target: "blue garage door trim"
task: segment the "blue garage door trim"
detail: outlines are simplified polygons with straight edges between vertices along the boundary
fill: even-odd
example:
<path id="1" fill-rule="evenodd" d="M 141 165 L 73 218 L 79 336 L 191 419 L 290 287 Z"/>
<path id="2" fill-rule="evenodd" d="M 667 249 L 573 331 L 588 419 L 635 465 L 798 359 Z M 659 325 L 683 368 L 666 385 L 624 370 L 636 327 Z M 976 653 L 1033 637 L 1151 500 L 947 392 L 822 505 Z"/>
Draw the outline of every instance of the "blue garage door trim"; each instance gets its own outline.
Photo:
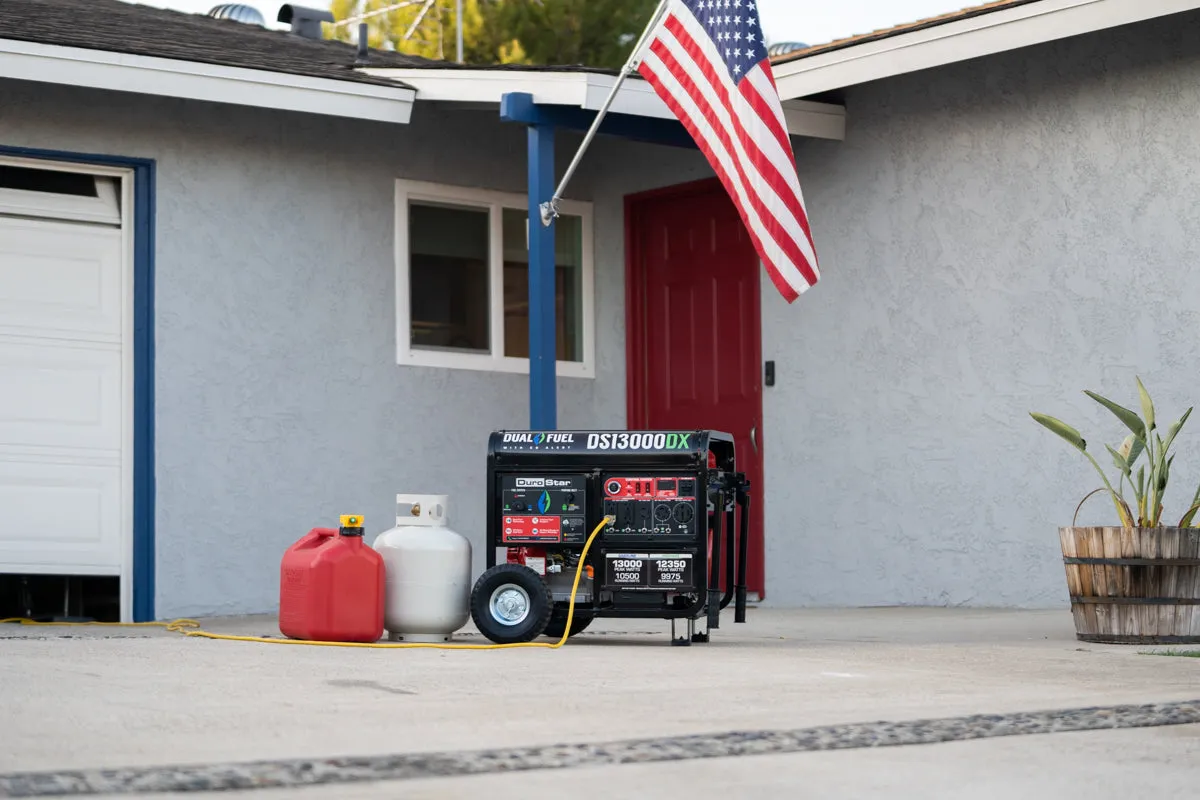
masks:
<path id="1" fill-rule="evenodd" d="M 134 354 L 133 519 L 132 610 L 133 621 L 152 621 L 155 616 L 155 490 L 154 441 L 154 304 L 155 164 L 154 160 L 116 156 L 53 151 L 0 145 L 0 155 L 7 155 L 132 169 L 134 173 Z"/>

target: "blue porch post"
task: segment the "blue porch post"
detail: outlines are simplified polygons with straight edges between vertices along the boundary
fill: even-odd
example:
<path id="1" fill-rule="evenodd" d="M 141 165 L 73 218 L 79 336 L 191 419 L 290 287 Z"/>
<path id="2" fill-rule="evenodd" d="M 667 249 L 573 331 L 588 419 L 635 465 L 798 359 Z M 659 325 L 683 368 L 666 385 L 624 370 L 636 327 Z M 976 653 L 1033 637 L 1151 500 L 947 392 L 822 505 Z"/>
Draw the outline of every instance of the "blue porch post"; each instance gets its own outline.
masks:
<path id="1" fill-rule="evenodd" d="M 574 107 L 536 104 L 529 93 L 505 93 L 501 98 L 500 115 L 503 121 L 527 126 L 528 138 L 528 215 L 529 273 L 530 429 L 553 430 L 557 428 L 556 390 L 555 251 L 555 224 L 542 224 L 541 205 L 551 201 L 555 194 L 554 165 L 554 137 L 556 128 L 600 132 L 626 139 L 695 150 L 696 143 L 678 121 L 610 113 L 599 122 L 597 112 Z"/>
<path id="2" fill-rule="evenodd" d="M 530 429 L 553 430 L 557 428 L 556 385 L 555 254 L 555 223 L 546 226 L 542 222 L 540 206 L 551 199 L 554 191 L 554 125 L 534 124 L 528 126 L 528 231 L 529 253 L 528 299 L 529 307 L 529 365 Z"/>

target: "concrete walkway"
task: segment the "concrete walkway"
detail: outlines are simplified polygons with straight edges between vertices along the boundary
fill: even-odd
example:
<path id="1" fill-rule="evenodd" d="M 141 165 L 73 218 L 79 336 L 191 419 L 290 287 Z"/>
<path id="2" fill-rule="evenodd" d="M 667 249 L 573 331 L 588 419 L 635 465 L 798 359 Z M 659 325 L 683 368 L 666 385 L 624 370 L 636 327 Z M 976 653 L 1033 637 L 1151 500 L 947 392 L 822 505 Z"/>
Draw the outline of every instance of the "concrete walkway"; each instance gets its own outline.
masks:
<path id="1" fill-rule="evenodd" d="M 733 625 L 731 612 L 709 644 L 670 648 L 666 622 L 598 623 L 560 650 L 522 649 L 493 651 L 373 650 L 211 641 L 143 628 L 0 627 L 0 796 L 47 796 L 74 787 L 114 797 L 164 789 L 276 786 L 218 796 L 263 798 L 467 797 L 484 792 L 495 798 L 898 797 L 930 798 L 1061 797 L 1065 790 L 1100 797 L 1200 797 L 1200 659 L 1146 655 L 1167 649 L 1089 645 L 1075 640 L 1068 611 L 1035 612 L 916 609 L 797 611 L 751 609 L 747 625 Z M 206 630 L 278 636 L 273 619 L 203 619 Z M 484 642 L 468 628 L 458 641 Z"/>

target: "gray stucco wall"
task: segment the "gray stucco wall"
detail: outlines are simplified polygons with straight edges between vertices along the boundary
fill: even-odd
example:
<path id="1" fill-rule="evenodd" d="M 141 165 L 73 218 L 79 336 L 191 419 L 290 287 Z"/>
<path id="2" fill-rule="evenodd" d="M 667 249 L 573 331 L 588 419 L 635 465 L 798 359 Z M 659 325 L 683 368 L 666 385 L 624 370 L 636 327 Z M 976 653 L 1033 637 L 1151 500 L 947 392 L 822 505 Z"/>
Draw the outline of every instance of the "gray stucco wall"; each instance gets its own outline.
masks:
<path id="1" fill-rule="evenodd" d="M 1141 374 L 1172 419 L 1185 408 L 1200 347 L 1190 333 L 1200 281 L 1194 269 L 1200 154 L 1200 24 L 1190 15 L 867 85 L 847 91 L 847 141 L 797 140 L 798 161 L 825 275 L 817 288 L 789 307 L 763 282 L 764 358 L 776 360 L 778 383 L 764 394 L 768 602 L 775 605 L 935 604 L 1053 606 L 1066 602 L 1055 532 L 1097 480 L 1084 460 L 1027 418 L 1031 408 L 1058 414 L 1079 426 L 1096 447 L 1121 440 L 1120 426 L 1079 392 L 1087 386 L 1134 404 L 1133 374 Z M 409 128 L 0 81 L 0 143 L 147 157 L 158 160 L 156 324 L 158 613 L 163 616 L 269 611 L 276 607 L 278 558 L 297 536 L 350 510 L 366 514 L 371 532 L 390 527 L 396 492 L 449 492 L 453 525 L 476 543 L 476 571 L 482 567 L 484 448 L 489 430 L 528 423 L 525 376 L 399 367 L 394 363 L 393 179 L 401 177 L 524 191 L 524 133 L 467 111 L 448 140 L 439 110 L 421 107 Z M 623 196 L 632 192 L 710 175 L 695 153 L 598 140 L 570 192 L 595 203 L 597 379 L 559 381 L 561 427 L 621 427 L 625 420 Z M 1168 516 L 1190 499 L 1200 472 L 1187 449 L 1175 466 Z M 1109 520 L 1105 501 L 1095 497 L 1082 520 Z M 578 138 L 560 139 L 560 174 Z"/>
<path id="2" fill-rule="evenodd" d="M 1119 422 L 1081 393 L 1087 387 L 1137 409 L 1134 374 L 1141 375 L 1170 423 L 1194 401 L 1200 342 L 1193 332 L 1200 281 L 1196 268 L 1200 194 L 1200 17 L 1189 14 L 866 85 L 847 91 L 848 131 L 844 143 L 807 141 L 799 145 L 799 166 L 824 271 L 822 284 L 789 308 L 771 291 L 764 295 L 764 358 L 777 361 L 778 385 L 765 390 L 767 578 L 772 603 L 825 605 L 928 604 L 1059 606 L 1067 602 L 1056 527 L 1070 522 L 1076 503 L 1101 482 L 1084 458 L 1027 417 L 1030 410 L 1049 412 L 1081 428 L 1102 465 L 1111 465 L 1102 443 L 1118 444 L 1126 432 Z M 1180 435 L 1165 517 L 1177 520 L 1191 500 L 1200 472 L 1195 420 Z M 1096 496 L 1079 519 L 1113 524 L 1112 505 Z"/>
<path id="3" fill-rule="evenodd" d="M 525 190 L 525 131 L 498 123 L 496 116 L 454 111 L 463 120 L 448 128 L 440 124 L 443 113 L 422 105 L 411 126 L 401 127 L 0 80 L 0 144 L 157 159 L 156 323 L 157 613 L 162 616 L 269 611 L 277 607 L 279 559 L 285 548 L 314 525 L 335 525 L 338 513 L 364 513 L 370 537 L 392 525 L 396 492 L 450 493 L 451 526 L 473 539 L 477 572 L 483 566 L 484 476 L 487 435 L 492 429 L 528 426 L 527 376 L 396 366 L 394 316 L 394 179 L 399 177 L 521 192 Z M 561 427 L 624 426 L 623 247 L 620 189 L 607 177 L 596 182 L 597 379 L 559 381 Z M 594 163 L 587 163 L 569 195 L 590 200 Z M 562 137 L 560 174 L 579 137 Z"/>

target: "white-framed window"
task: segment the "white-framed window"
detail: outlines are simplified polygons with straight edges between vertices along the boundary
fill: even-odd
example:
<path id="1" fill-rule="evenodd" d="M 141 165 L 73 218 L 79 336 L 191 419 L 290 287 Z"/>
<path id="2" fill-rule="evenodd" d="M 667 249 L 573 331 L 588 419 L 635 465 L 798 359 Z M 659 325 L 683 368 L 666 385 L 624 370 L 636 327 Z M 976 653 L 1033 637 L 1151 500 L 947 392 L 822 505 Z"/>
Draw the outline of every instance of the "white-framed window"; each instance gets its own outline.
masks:
<path id="1" fill-rule="evenodd" d="M 396 294 L 397 360 L 399 364 L 521 373 L 528 373 L 528 215 L 526 195 L 403 180 L 396 181 Z M 594 377 L 594 329 L 593 220 L 591 203 L 562 200 L 556 226 L 556 351 L 558 376 L 588 378 Z"/>

